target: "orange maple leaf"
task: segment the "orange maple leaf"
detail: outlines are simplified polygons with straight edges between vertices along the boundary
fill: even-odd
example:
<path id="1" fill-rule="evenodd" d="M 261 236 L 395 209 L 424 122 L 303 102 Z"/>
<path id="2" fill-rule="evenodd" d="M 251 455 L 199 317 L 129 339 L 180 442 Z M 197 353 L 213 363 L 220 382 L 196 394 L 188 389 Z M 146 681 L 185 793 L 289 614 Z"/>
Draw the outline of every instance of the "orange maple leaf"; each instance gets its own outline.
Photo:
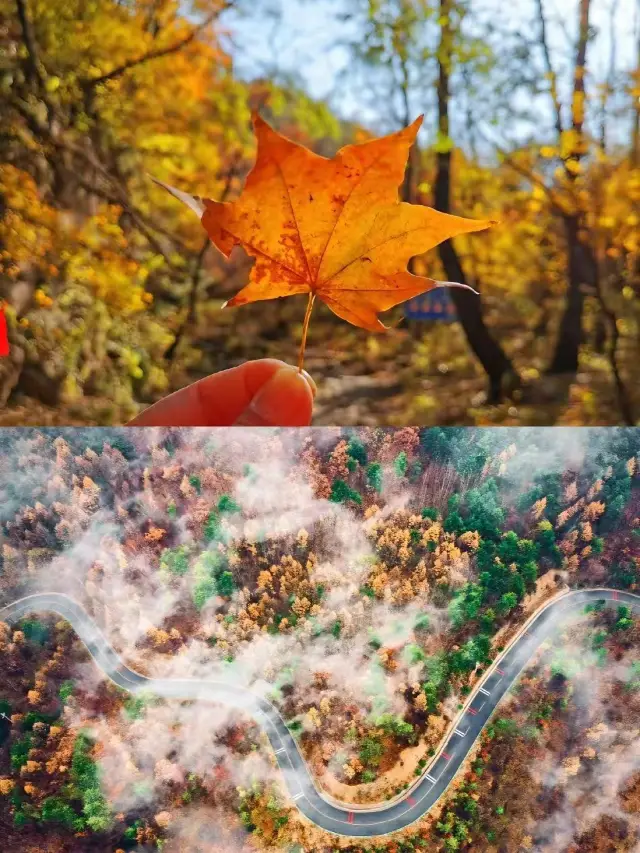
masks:
<path id="1" fill-rule="evenodd" d="M 407 260 L 457 235 L 486 229 L 496 223 L 452 216 L 427 207 L 398 201 L 398 187 L 403 181 L 407 157 L 423 120 L 422 116 L 401 131 L 360 144 L 347 145 L 329 160 L 275 132 L 259 115 L 252 116 L 257 140 L 257 158 L 239 198 L 231 203 L 191 196 L 157 181 L 196 212 L 212 241 L 227 259 L 237 244 L 256 259 L 247 285 L 225 305 L 234 306 L 262 300 L 305 293 L 309 294 L 298 365 L 301 369 L 311 309 L 317 296 L 338 316 L 359 327 L 372 331 L 386 330 L 377 314 L 437 286 L 468 286 L 461 284 L 437 281 L 407 272 Z"/>

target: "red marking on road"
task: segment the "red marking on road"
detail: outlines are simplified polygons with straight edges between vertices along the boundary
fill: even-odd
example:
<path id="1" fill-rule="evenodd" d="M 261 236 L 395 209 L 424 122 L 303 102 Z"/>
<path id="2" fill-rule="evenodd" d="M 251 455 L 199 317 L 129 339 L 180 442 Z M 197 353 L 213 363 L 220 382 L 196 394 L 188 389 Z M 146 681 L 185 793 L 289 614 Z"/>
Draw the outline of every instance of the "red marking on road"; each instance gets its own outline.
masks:
<path id="1" fill-rule="evenodd" d="M 496 666 L 496 670 L 500 675 L 504 675 L 505 674 L 503 670 L 497 667 Z"/>
<path id="2" fill-rule="evenodd" d="M 613 599 L 615 600 L 619 600 L 619 594 L 616 590 L 613 594 Z"/>
<path id="3" fill-rule="evenodd" d="M 407 802 L 412 806 L 416 805 L 416 803 L 415 799 L 410 796 L 409 795 L 406 799 L 406 803 Z"/>
<path id="4" fill-rule="evenodd" d="M 0 357 L 5 357 L 9 355 L 9 344 L 7 326 L 6 318 L 4 312 L 4 304 L 0 302 Z"/>
<path id="5" fill-rule="evenodd" d="M 349 812 L 348 815 L 348 823 L 352 824 L 354 821 L 354 814 L 353 812 Z"/>
<path id="6" fill-rule="evenodd" d="M 468 711 L 469 713 L 474 716 L 478 714 L 477 710 L 474 709 L 470 707 L 469 706 Z"/>
<path id="7" fill-rule="evenodd" d="M 447 761 L 451 760 L 451 757 L 448 753 L 444 752 L 443 751 L 442 755 Z"/>

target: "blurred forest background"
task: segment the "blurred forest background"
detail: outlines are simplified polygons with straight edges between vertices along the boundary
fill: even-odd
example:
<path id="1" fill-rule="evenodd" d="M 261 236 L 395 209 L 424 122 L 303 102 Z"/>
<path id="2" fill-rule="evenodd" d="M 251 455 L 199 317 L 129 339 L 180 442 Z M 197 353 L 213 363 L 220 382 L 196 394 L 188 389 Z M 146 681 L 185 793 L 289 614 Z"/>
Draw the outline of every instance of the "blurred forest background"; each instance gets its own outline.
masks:
<path id="1" fill-rule="evenodd" d="M 220 307 L 246 280 L 249 261 L 241 252 L 225 263 L 190 212 L 150 182 L 147 172 L 187 191 L 220 199 L 237 197 L 255 154 L 249 111 L 256 109 L 281 132 L 330 157 L 343 145 L 400 128 L 425 112 L 425 122 L 400 191 L 403 199 L 468 216 L 502 221 L 493 231 L 455 241 L 411 263 L 415 271 L 476 286 L 482 297 L 454 290 L 455 322 L 405 319 L 401 306 L 385 316 L 394 329 L 386 335 L 370 335 L 339 320 L 320 305 L 312 320 L 305 366 L 318 382 L 316 423 L 371 424 L 640 424 L 640 4 L 638 0 L 321 0 L 0 0 L 0 291 L 9 325 L 11 356 L 0 360 L 0 424 L 120 424 L 152 401 L 202 376 L 248 359 L 275 356 L 295 363 L 306 300 L 278 300 L 221 312 Z"/>

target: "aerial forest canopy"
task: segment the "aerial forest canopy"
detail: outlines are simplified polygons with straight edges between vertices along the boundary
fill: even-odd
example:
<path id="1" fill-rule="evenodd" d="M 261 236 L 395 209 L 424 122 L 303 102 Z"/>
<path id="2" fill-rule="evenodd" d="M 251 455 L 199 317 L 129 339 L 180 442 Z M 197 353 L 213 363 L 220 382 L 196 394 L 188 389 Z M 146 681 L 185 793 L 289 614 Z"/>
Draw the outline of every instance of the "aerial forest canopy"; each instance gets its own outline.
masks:
<path id="1" fill-rule="evenodd" d="M 26 429 L 0 431 L 0 819 L 8 851 L 36 849 L 46 836 L 49 851 L 71 853 L 163 850 L 167 853 L 294 853 L 408 853 L 415 850 L 558 853 L 634 853 L 640 836 L 640 663 L 640 430 L 636 429 L 187 429 Z M 346 809 L 405 806 L 419 777 L 431 773 L 434 756 L 448 745 L 461 708 L 500 667 L 536 614 L 589 590 L 595 597 L 556 621 L 549 635 L 518 662 L 525 668 L 491 718 L 441 799 L 400 831 L 380 838 L 341 838 L 301 815 L 295 789 L 286 788 L 263 726 L 242 707 L 217 700 L 223 685 L 264 697 L 277 709 L 318 787 Z M 91 626 L 88 654 L 72 614 L 34 607 L 9 619 L 6 611 L 33 593 L 56 594 L 90 616 L 131 671 L 181 686 L 168 700 L 150 680 L 140 692 L 108 677 Z M 184 686 L 199 679 L 215 689 L 187 697 Z"/>
<path id="2" fill-rule="evenodd" d="M 633 0 L 576 0 L 558 13 L 544 0 L 529 0 L 511 11 L 495 0 L 329 0 L 173 2 L 162 0 L 0 0 L 0 291 L 9 328 L 11 355 L 0 360 L 1 423 L 119 423 L 153 400 L 197 378 L 248 359 L 274 356 L 294 363 L 303 331 L 304 299 L 278 300 L 220 312 L 220 307 L 246 284 L 251 260 L 238 249 L 228 261 L 212 246 L 191 213 L 150 181 L 148 174 L 186 191 L 224 201 L 237 200 L 256 155 L 250 115 L 255 110 L 279 132 L 329 158 L 343 146 L 399 130 L 426 115 L 398 192 L 402 200 L 469 218 L 500 222 L 487 233 L 460 236 L 409 262 L 410 271 L 439 280 L 465 282 L 481 293 L 450 290 L 456 321 L 406 319 L 401 305 L 384 318 L 391 331 L 379 335 L 344 325 L 320 303 L 314 310 L 305 365 L 318 383 L 316 423 L 636 423 L 640 417 L 638 370 L 640 301 L 640 15 Z"/>

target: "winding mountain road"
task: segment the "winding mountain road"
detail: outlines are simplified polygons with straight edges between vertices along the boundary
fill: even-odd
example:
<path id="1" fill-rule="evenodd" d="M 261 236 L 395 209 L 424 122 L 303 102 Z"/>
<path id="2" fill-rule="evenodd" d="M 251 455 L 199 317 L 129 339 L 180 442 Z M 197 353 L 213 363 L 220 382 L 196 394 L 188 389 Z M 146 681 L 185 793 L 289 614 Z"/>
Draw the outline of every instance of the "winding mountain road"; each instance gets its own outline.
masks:
<path id="1" fill-rule="evenodd" d="M 29 613 L 53 612 L 67 620 L 85 645 L 99 668 L 119 687 L 131 693 L 151 693 L 166 699 L 199 700 L 229 704 L 250 714 L 267 734 L 290 795 L 295 804 L 306 817 L 323 829 L 334 834 L 356 837 L 369 837 L 383 835 L 399 830 L 418 820 L 444 794 L 482 730 L 500 702 L 543 641 L 549 638 L 563 617 L 599 600 L 640 610 L 640 595 L 608 589 L 590 589 L 568 592 L 543 606 L 534 614 L 504 652 L 491 666 L 470 695 L 450 728 L 443 744 L 423 773 L 408 790 L 392 801 L 376 806 L 342 805 L 317 789 L 295 740 L 276 708 L 268 700 L 245 688 L 207 679 L 183 679 L 147 678 L 126 666 L 92 618 L 77 601 L 60 593 L 39 593 L 22 598 L 0 609 L 0 621 L 15 622 Z"/>

